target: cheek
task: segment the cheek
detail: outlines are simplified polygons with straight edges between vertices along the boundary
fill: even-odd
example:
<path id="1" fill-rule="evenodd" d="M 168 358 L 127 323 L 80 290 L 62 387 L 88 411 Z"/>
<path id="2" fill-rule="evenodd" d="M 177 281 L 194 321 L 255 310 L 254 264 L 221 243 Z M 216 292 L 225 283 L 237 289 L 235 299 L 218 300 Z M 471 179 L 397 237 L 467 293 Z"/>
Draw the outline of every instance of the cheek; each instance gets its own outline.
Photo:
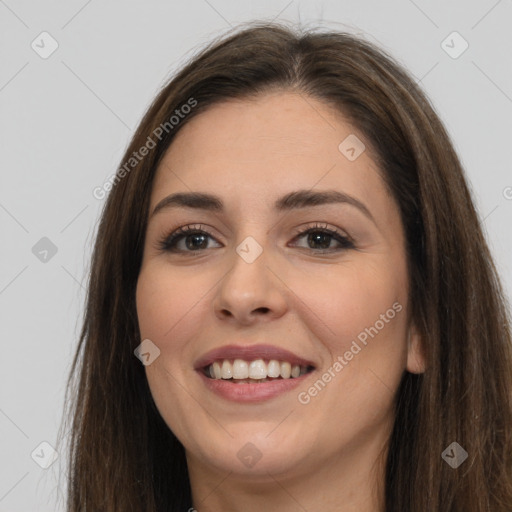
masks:
<path id="1" fill-rule="evenodd" d="M 181 277 L 179 273 L 170 271 L 155 264 L 143 268 L 139 276 L 136 293 L 137 313 L 142 338 L 148 338 L 155 342 L 162 351 L 171 342 L 175 342 L 183 337 L 187 330 L 195 325 L 192 319 L 201 308 L 200 298 L 206 294 L 200 279 L 186 278 Z"/>
<path id="2" fill-rule="evenodd" d="M 298 400 L 313 417 L 320 419 L 326 434 L 338 430 L 343 423 L 346 433 L 359 431 L 362 435 L 375 424 L 386 420 L 392 407 L 394 392 L 397 388 L 406 365 L 406 329 L 407 321 L 406 301 L 407 297 L 405 273 L 387 270 L 380 264 L 371 264 L 369 258 L 363 265 L 350 265 L 350 271 L 331 272 L 328 279 L 312 276 L 304 281 L 303 294 L 307 305 L 301 313 L 302 318 L 308 318 L 309 329 L 329 354 L 329 360 L 325 361 L 316 381 L 310 383 L 309 387 L 298 389 Z"/>
<path id="3" fill-rule="evenodd" d="M 330 371 L 324 378 L 329 381 L 327 393 L 320 382 L 316 389 L 304 390 L 316 402 L 314 407 L 322 410 L 341 411 L 339 405 L 343 403 L 343 411 L 356 411 L 354 429 L 358 421 L 371 425 L 375 421 L 381 421 L 389 412 L 394 394 L 406 366 L 407 355 L 406 334 L 407 317 L 406 304 L 407 296 L 405 272 L 391 270 L 383 265 L 370 265 L 368 260 L 365 265 L 352 266 L 350 273 L 339 272 L 337 279 L 330 279 L 325 295 L 330 298 L 321 305 L 327 313 L 326 321 L 333 333 L 322 339 L 331 356 Z"/>
<path id="4" fill-rule="evenodd" d="M 405 306 L 407 298 L 406 280 L 403 272 L 395 270 L 403 267 L 383 264 L 368 258 L 360 262 L 347 262 L 346 268 L 340 266 L 337 271 L 330 271 L 328 279 L 323 275 L 310 274 L 302 280 L 300 295 L 301 301 L 297 301 L 297 307 L 301 307 L 300 315 L 303 319 L 308 318 L 309 327 L 316 337 L 323 342 L 333 358 L 349 349 L 353 340 L 381 339 L 379 346 L 381 350 L 395 350 L 387 345 L 399 346 L 403 345 L 406 320 Z"/>
<path id="5" fill-rule="evenodd" d="M 170 428 L 177 434 L 187 433 L 186 414 L 176 414 L 176 408 L 183 413 L 190 407 L 190 397 L 184 390 L 183 384 L 193 369 L 183 362 L 190 360 L 190 345 L 187 341 L 198 335 L 201 324 L 198 317 L 204 314 L 204 308 L 210 296 L 206 294 L 207 290 L 205 279 L 181 276 L 168 268 L 163 268 L 156 263 L 152 263 L 142 268 L 138 281 L 136 292 L 136 304 L 141 340 L 150 339 L 160 349 L 160 355 L 154 362 L 145 367 L 146 376 L 154 400 L 158 409 Z"/>

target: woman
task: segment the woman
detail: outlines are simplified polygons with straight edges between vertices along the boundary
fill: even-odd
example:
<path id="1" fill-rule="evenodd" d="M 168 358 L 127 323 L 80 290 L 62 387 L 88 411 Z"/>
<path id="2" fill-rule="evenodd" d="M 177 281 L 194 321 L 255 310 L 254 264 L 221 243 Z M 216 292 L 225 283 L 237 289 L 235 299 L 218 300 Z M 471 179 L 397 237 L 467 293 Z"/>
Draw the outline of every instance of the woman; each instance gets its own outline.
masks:
<path id="1" fill-rule="evenodd" d="M 93 256 L 85 320 L 73 368 L 68 511 L 218 511 L 222 510 L 427 511 L 503 512 L 512 510 L 511 377 L 511 339 L 505 299 L 458 159 L 443 126 L 426 97 L 401 67 L 378 48 L 348 33 L 300 33 L 276 24 L 255 24 L 210 45 L 163 88 L 138 127 L 114 180 L 102 215 Z"/>

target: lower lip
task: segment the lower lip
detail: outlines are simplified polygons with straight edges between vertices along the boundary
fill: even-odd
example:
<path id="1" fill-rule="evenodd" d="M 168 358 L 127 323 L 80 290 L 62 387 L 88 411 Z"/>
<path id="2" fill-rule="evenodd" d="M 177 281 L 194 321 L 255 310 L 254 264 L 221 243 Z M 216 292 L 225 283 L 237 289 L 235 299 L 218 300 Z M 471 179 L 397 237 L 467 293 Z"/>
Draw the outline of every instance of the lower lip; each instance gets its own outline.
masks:
<path id="1" fill-rule="evenodd" d="M 199 369 L 198 373 L 207 387 L 216 394 L 226 399 L 237 402 L 261 402 L 283 394 L 297 388 L 304 380 L 310 376 L 312 372 L 303 375 L 295 378 L 283 379 L 277 379 L 269 382 L 259 383 L 243 383 L 239 384 L 226 380 L 209 378 Z"/>

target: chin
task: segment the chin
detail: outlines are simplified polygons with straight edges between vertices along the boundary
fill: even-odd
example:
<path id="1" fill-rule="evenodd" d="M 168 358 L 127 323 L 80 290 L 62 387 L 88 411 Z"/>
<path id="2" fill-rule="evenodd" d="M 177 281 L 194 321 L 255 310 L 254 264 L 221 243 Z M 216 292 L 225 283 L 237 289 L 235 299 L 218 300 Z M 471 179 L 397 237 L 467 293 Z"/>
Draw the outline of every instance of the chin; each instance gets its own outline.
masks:
<path id="1" fill-rule="evenodd" d="M 233 473 L 242 477 L 247 477 L 268 480 L 269 476 L 290 475 L 298 472 L 298 468 L 303 467 L 308 457 L 306 443 L 303 436 L 298 439 L 284 431 L 279 436 L 271 431 L 268 426 L 264 429 L 259 425 L 252 430 L 249 426 L 245 425 L 242 433 L 237 430 L 232 438 L 223 435 L 222 441 L 214 442 L 208 447 L 200 446 L 195 447 L 195 456 L 204 462 L 222 471 Z"/>

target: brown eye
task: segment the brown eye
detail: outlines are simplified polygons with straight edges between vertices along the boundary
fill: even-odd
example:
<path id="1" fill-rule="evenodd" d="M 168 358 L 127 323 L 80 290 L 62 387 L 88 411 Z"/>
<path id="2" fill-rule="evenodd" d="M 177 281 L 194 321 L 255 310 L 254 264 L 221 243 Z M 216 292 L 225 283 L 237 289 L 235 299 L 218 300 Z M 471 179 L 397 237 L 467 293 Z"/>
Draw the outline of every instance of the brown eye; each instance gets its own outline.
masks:
<path id="1" fill-rule="evenodd" d="M 214 240 L 210 234 L 203 230 L 196 227 L 186 226 L 178 229 L 169 235 L 160 240 L 158 246 L 160 250 L 168 252 L 197 252 L 208 248 L 208 239 Z M 184 246 L 180 243 L 184 240 Z"/>
<path id="2" fill-rule="evenodd" d="M 353 248 L 355 247 L 353 243 L 349 238 L 334 230 L 329 229 L 325 227 L 312 227 L 298 233 L 295 238 L 295 240 L 306 237 L 306 242 L 307 246 L 305 248 L 321 252 L 334 252 Z M 333 241 L 338 245 L 333 247 L 332 245 L 331 245 Z"/>
<path id="3" fill-rule="evenodd" d="M 209 233 L 197 226 L 187 226 L 181 227 L 170 234 L 162 238 L 158 243 L 159 250 L 167 252 L 182 253 L 198 253 L 214 247 L 208 247 L 209 240 L 216 241 Z M 295 246 L 307 249 L 319 253 L 330 253 L 355 248 L 354 243 L 346 236 L 335 230 L 319 225 L 298 232 L 293 240 L 306 239 L 306 246 L 295 244 Z"/>

